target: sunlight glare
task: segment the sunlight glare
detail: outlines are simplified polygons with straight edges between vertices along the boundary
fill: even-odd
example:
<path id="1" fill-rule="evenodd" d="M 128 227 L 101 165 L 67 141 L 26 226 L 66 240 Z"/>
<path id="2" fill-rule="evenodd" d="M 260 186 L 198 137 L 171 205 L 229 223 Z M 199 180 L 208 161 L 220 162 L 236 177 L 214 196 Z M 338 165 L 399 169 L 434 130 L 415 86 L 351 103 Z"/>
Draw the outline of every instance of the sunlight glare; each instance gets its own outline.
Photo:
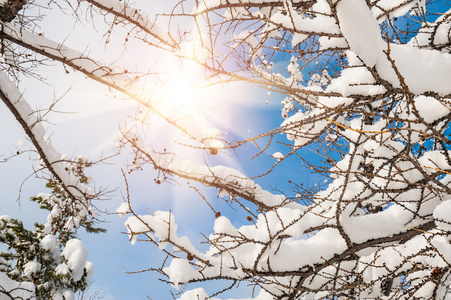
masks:
<path id="1" fill-rule="evenodd" d="M 199 67 L 193 62 L 189 61 L 185 61 L 179 71 L 169 72 L 167 78 L 163 82 L 156 92 L 157 102 L 157 109 L 167 116 L 178 119 L 202 114 L 204 111 L 206 101 L 209 100 L 211 94 L 211 90 L 209 82 L 203 79 L 201 76 Z M 176 70 L 176 68 L 170 68 Z"/>

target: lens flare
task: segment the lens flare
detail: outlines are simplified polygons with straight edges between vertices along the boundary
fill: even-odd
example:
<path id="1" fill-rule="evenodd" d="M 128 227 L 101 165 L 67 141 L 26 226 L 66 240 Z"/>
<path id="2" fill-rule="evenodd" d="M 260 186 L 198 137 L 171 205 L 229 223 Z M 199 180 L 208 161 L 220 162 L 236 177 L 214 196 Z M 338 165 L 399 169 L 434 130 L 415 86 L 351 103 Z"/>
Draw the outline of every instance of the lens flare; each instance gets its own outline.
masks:
<path id="1" fill-rule="evenodd" d="M 168 78 L 162 82 L 161 86 L 157 90 L 155 94 L 157 105 L 156 104 L 157 109 L 167 116 L 174 117 L 177 119 L 199 115 L 205 112 L 205 105 L 211 93 L 209 82 L 203 79 L 199 71 L 200 71 L 193 62 L 186 61 L 178 72 L 173 72 L 168 74 Z"/>

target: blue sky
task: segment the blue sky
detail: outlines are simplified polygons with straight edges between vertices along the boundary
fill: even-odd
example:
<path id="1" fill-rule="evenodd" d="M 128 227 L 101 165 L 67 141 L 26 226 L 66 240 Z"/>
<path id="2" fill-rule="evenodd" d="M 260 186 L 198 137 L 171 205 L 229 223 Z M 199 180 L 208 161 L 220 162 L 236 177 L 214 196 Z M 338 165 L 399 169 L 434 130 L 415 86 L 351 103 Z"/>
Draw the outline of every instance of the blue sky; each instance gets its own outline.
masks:
<path id="1" fill-rule="evenodd" d="M 56 148 L 62 153 L 72 156 L 84 154 L 95 160 L 113 153 L 112 148 L 118 135 L 118 125 L 135 111 L 134 103 L 120 103 L 104 95 L 104 91 L 97 85 L 77 76 L 60 83 L 57 78 L 64 77 L 64 70 L 59 66 L 48 72 L 48 77 L 56 80 L 56 86 L 47 89 L 31 80 L 26 79 L 27 86 L 26 99 L 42 108 L 72 85 L 71 91 L 55 109 L 75 113 L 65 114 L 52 113 L 49 117 L 48 131 Z M 122 234 L 126 229 L 123 225 L 124 220 L 115 215 L 102 214 L 106 222 L 100 225 L 109 231 L 105 234 L 86 234 L 81 231 L 80 236 L 88 248 L 90 261 L 97 267 L 93 277 L 94 287 L 107 289 L 111 299 L 144 299 L 147 294 L 153 299 L 168 299 L 170 286 L 157 280 L 160 276 L 154 272 L 148 272 L 130 275 L 122 271 L 135 271 L 159 266 L 164 257 L 154 245 L 144 243 L 130 244 L 126 235 Z M 179 235 L 188 235 L 196 244 L 203 241 L 199 233 L 210 234 L 215 216 L 200 197 L 182 181 L 178 184 L 164 183 L 158 186 L 153 179 L 157 176 L 150 166 L 143 171 L 131 174 L 128 178 L 133 206 L 138 213 L 147 213 L 147 208 L 153 211 L 172 209 L 179 224 Z M 246 137 L 258 134 L 279 125 L 282 120 L 280 112 L 280 98 L 276 96 L 268 97 L 264 91 L 255 86 L 245 89 L 235 84 L 224 89 L 240 89 L 240 92 L 224 93 L 219 94 L 224 105 L 223 116 L 228 121 L 215 124 L 221 129 L 229 132 L 229 136 L 241 134 Z M 0 215 L 6 214 L 22 219 L 29 229 L 35 221 L 44 222 L 47 212 L 40 212 L 35 204 L 28 201 L 29 197 L 45 191 L 44 180 L 35 179 L 33 175 L 25 181 L 32 173 L 29 157 L 34 158 L 35 154 L 26 153 L 0 165 L 2 200 Z M 109 200 L 96 203 L 101 210 L 114 211 L 122 202 L 120 190 L 126 189 L 120 168 L 126 169 L 127 155 L 122 155 L 87 171 L 93 176 L 96 186 L 114 190 L 109 196 Z M 249 145 L 238 151 L 236 155 L 231 152 L 213 157 L 205 155 L 210 164 L 222 164 L 235 166 L 248 176 L 258 175 L 276 161 L 269 155 L 277 151 L 287 152 L 282 146 L 272 147 L 258 159 L 249 160 L 257 151 L 256 147 Z M 0 107 L 0 114 L 3 125 L 0 129 L 1 146 L 0 151 L 4 158 L 18 151 L 25 151 L 31 148 L 31 143 L 19 148 L 19 140 L 25 138 L 22 130 L 6 107 Z M 286 189 L 288 179 L 298 182 L 304 173 L 295 168 L 278 166 L 272 179 L 256 180 L 268 189 L 275 188 Z M 221 199 L 216 199 L 216 190 L 207 191 L 208 199 L 215 209 L 230 218 L 236 224 L 247 224 L 246 215 L 235 205 L 231 207 Z M 172 130 L 164 124 L 152 141 L 156 149 L 169 142 L 163 138 Z M 233 123 L 236 133 L 228 128 Z M 21 187 L 20 202 L 16 201 Z M 36 91 L 41 91 L 35 99 Z M 213 284 L 211 292 L 217 287 Z"/>
<path id="2" fill-rule="evenodd" d="M 44 68 L 45 75 L 53 85 L 47 86 L 29 78 L 23 79 L 26 99 L 38 107 L 44 107 L 70 89 L 67 95 L 56 109 L 72 114 L 49 114 L 48 131 L 56 148 L 62 153 L 72 156 L 84 154 L 95 160 L 111 154 L 119 132 L 117 126 L 135 112 L 135 103 L 123 102 L 109 98 L 107 90 L 77 74 L 66 74 L 60 64 Z M 157 280 L 160 276 L 153 271 L 130 275 L 123 272 L 159 267 L 164 257 L 155 245 L 137 242 L 133 247 L 128 241 L 123 224 L 125 220 L 115 215 L 102 214 L 106 222 L 100 225 L 109 231 L 105 234 L 86 234 L 80 231 L 80 237 L 88 248 L 90 261 L 94 262 L 96 269 L 93 279 L 95 288 L 108 289 L 109 299 L 146 299 L 146 295 L 155 300 L 170 299 L 170 286 Z M 199 233 L 210 234 L 215 216 L 200 197 L 182 181 L 178 184 L 165 183 L 158 185 L 153 181 L 157 175 L 150 165 L 141 172 L 132 173 L 128 178 L 133 208 L 139 213 L 146 214 L 148 210 L 172 210 L 179 225 L 179 235 L 188 235 L 196 245 L 203 240 Z M 284 98 L 275 94 L 268 96 L 265 91 L 255 86 L 245 86 L 235 84 L 227 86 L 213 96 L 220 105 L 225 123 L 216 118 L 211 122 L 234 138 L 253 136 L 279 126 L 282 121 L 280 101 Z M 45 191 L 45 182 L 34 178 L 30 160 L 36 156 L 26 152 L 6 163 L 0 163 L 2 205 L 0 209 L 0 216 L 5 214 L 22 219 L 29 229 L 35 221 L 44 221 L 47 214 L 39 211 L 36 204 L 28 201 L 29 197 Z M 204 159 L 210 164 L 223 164 L 236 167 L 245 175 L 255 176 L 268 169 L 275 161 L 270 155 L 278 151 L 288 153 L 283 145 L 275 143 L 257 159 L 249 160 L 258 151 L 256 147 L 248 145 L 237 151 L 236 155 L 232 152 L 211 157 L 207 154 Z M 120 192 L 125 186 L 121 171 L 132 157 L 125 154 L 87 171 L 93 176 L 96 186 L 114 190 L 107 200 L 97 203 L 101 210 L 114 211 L 123 201 Z M 265 188 L 291 191 L 288 180 L 298 183 L 311 184 L 320 183 L 322 179 L 311 175 L 302 166 L 299 160 L 293 157 L 286 160 L 267 177 L 255 180 Z M 0 141 L 0 160 L 19 150 L 24 151 L 31 148 L 31 143 L 19 148 L 19 142 L 25 135 L 6 107 L 0 105 Z M 247 224 L 246 216 L 236 205 L 231 207 L 221 199 L 216 199 L 216 190 L 205 191 L 214 208 L 231 219 L 234 225 Z M 152 142 L 157 151 L 173 140 L 164 138 L 173 130 L 167 124 L 157 128 Z M 83 31 L 75 31 L 67 43 L 82 49 L 88 39 L 83 38 Z M 133 58 L 134 62 L 150 63 L 156 59 L 155 53 L 142 53 Z M 74 29 L 71 23 L 63 23 L 61 33 L 66 34 Z M 208 291 L 213 293 L 217 287 L 214 282 Z M 286 141 L 280 133 L 275 139 Z M 310 151 L 306 148 L 302 155 L 310 155 Z M 94 49 L 103 45 L 92 45 Z"/>
<path id="3" fill-rule="evenodd" d="M 68 93 L 55 108 L 56 112 L 48 115 L 47 133 L 58 151 L 69 156 L 86 155 L 93 160 L 113 154 L 119 132 L 119 125 L 135 112 L 137 104 L 112 99 L 105 88 L 69 70 L 69 75 L 61 65 L 56 64 L 41 68 L 48 84 L 41 83 L 33 78 L 23 78 L 21 84 L 26 100 L 36 109 L 45 109 L 56 99 Z M 90 251 L 88 259 L 97 267 L 93 277 L 94 288 L 108 290 L 108 299 L 146 299 L 146 294 L 153 299 L 170 299 L 170 285 L 158 281 L 159 275 L 153 271 L 130 275 L 123 271 L 137 271 L 153 267 L 159 267 L 164 257 L 156 246 L 144 243 L 130 244 L 126 235 L 122 234 L 126 229 L 123 224 L 125 220 L 115 215 L 103 214 L 104 223 L 100 225 L 109 231 L 105 234 L 85 234 L 81 229 L 80 237 Z M 24 146 L 19 146 L 25 135 L 13 116 L 4 106 L 0 106 L 1 127 L 0 132 L 0 158 L 7 157 L 19 150 L 22 154 L 0 165 L 2 200 L 0 215 L 8 215 L 23 220 L 26 227 L 32 230 L 34 222 L 44 222 L 48 213 L 39 210 L 37 205 L 27 199 L 41 192 L 46 192 L 45 181 L 34 178 L 31 160 L 37 155 L 27 151 L 33 147 L 28 141 Z M 197 246 L 202 241 L 201 232 L 207 235 L 211 233 L 215 215 L 194 190 L 188 188 L 182 180 L 177 184 L 164 183 L 158 186 L 153 180 L 157 175 L 150 166 L 141 172 L 133 173 L 128 177 L 133 208 L 139 213 L 146 214 L 148 210 L 172 210 L 179 225 L 179 235 L 188 235 Z M 280 101 L 284 99 L 274 94 L 268 96 L 264 90 L 256 86 L 233 84 L 218 90 L 212 97 L 220 106 L 221 115 L 211 120 L 216 127 L 227 132 L 230 139 L 237 139 L 251 137 L 279 126 L 282 121 Z M 120 191 L 126 189 L 120 168 L 126 169 L 127 160 L 132 158 L 125 153 L 87 171 L 93 178 L 97 188 L 105 188 L 112 191 L 107 200 L 96 203 L 101 211 L 114 212 L 123 201 Z M 284 146 L 275 143 L 257 159 L 249 160 L 259 150 L 251 144 L 242 147 L 235 153 L 231 151 L 211 157 L 206 153 L 205 158 L 210 165 L 221 164 L 238 168 L 245 175 L 254 176 L 266 171 L 275 161 L 270 155 L 278 151 L 286 153 Z M 86 38 L 86 33 L 71 22 L 61 22 L 58 32 L 43 31 L 45 35 L 66 40 L 66 44 L 77 49 L 84 49 L 86 44 L 92 46 L 92 56 L 101 55 L 103 44 L 97 38 Z M 299 183 L 308 174 L 292 164 L 301 164 L 294 157 L 276 168 L 269 177 L 255 180 L 267 189 L 275 188 L 288 191 L 288 179 Z M 231 219 L 234 225 L 247 224 L 246 216 L 236 204 L 232 206 L 216 197 L 217 190 L 203 190 L 215 209 Z M 154 130 L 153 146 L 158 150 L 173 142 L 174 138 L 166 138 L 173 130 L 166 124 Z M 143 63 L 151 65 L 158 56 L 154 53 L 145 53 L 137 49 L 139 55 L 131 55 L 130 64 Z M 218 289 L 217 283 L 212 283 L 207 290 L 212 293 Z M 108 52 L 106 58 L 114 60 L 113 54 Z M 279 133 L 275 139 L 286 140 Z M 204 157 L 198 155 L 196 159 L 202 161 Z M 236 292 L 235 296 L 244 296 Z"/>

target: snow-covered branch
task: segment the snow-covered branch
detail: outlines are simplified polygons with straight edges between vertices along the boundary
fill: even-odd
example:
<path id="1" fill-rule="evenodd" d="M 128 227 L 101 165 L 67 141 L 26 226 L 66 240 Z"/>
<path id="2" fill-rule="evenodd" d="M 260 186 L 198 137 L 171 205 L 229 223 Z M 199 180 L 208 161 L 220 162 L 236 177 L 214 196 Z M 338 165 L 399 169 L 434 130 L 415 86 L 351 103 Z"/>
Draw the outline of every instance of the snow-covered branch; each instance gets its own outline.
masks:
<path id="1" fill-rule="evenodd" d="M 143 214 L 134 207 L 134 198 L 129 194 L 116 213 L 128 216 L 125 224 L 130 241 L 137 246 L 146 240 L 168 256 L 159 267 L 150 267 L 176 288 L 192 283 L 215 281 L 228 283 L 212 292 L 199 288 L 180 292 L 180 299 L 214 299 L 242 282 L 250 283 L 254 299 L 449 299 L 451 271 L 451 127 L 451 12 L 448 4 L 436 5 L 434 1 L 332 0 L 219 0 L 181 1 L 166 12 L 146 12 L 120 0 L 85 0 L 71 6 L 77 21 L 82 13 L 82 5 L 88 5 L 93 18 L 102 17 L 107 26 L 106 41 L 120 29 L 126 41 L 115 66 L 91 56 L 89 47 L 84 51 L 68 48 L 64 42 L 44 37 L 37 32 L 39 21 L 28 17 L 25 10 L 33 3 L 17 1 L 0 3 L 2 70 L 15 70 L 16 83 L 1 72 L 0 97 L 28 135 L 52 179 L 52 195 L 40 195 L 33 199 L 50 211 L 48 222 L 34 231 L 27 231 L 30 245 L 54 258 L 42 269 L 37 252 L 32 260 L 17 264 L 21 278 L 11 274 L 14 268 L 6 263 L 9 278 L 25 283 L 48 271 L 74 279 L 74 286 L 57 288 L 60 296 L 77 288 L 84 289 L 91 268 L 86 260 L 85 249 L 69 227 L 85 222 L 94 192 L 89 189 L 81 172 L 53 148 L 40 121 L 16 87 L 20 77 L 27 74 L 27 65 L 19 63 L 30 54 L 60 63 L 137 103 L 137 114 L 122 130 L 118 151 L 131 151 L 130 170 L 139 171 L 150 165 L 158 174 L 157 183 L 188 181 L 213 211 L 211 228 L 203 237 L 208 249 L 192 242 L 201 240 L 179 235 L 183 224 L 171 208 Z M 151 66 L 137 67 L 128 65 L 128 37 L 137 38 L 143 48 L 154 47 L 181 63 L 198 63 L 207 84 L 238 82 L 267 89 L 262 101 L 269 115 L 274 94 L 280 95 L 282 121 L 277 125 L 263 121 L 274 127 L 252 134 L 239 122 L 231 122 L 223 129 L 212 129 L 203 115 L 204 101 L 195 113 L 178 100 L 187 100 L 184 94 L 172 103 L 165 97 L 164 78 L 155 73 L 155 87 L 129 70 L 151 70 Z M 182 134 L 168 149 L 152 136 L 155 115 Z M 23 227 L 20 222 L 4 217 L 2 223 L 5 243 L 20 253 L 17 244 L 6 238 L 9 229 Z M 253 159 L 258 167 L 243 171 L 229 165 L 231 156 L 241 160 Z M 239 212 L 215 210 L 219 197 Z M 188 159 L 190 153 L 201 153 L 204 162 L 196 163 Z M 211 200 L 203 187 L 216 189 L 219 196 Z M 303 168 L 315 173 L 318 177 L 300 178 Z M 66 210 L 65 200 L 85 205 L 85 209 L 76 205 Z M 59 248 L 53 245 L 56 235 L 64 241 Z M 234 103 L 236 111 L 244 109 L 239 101 Z M 236 97 L 225 88 L 222 92 L 230 98 Z M 169 65 L 163 63 L 164 72 L 170 73 Z M 178 90 L 182 80 L 171 88 Z M 80 263 L 74 262 L 75 257 L 83 258 Z M 188 147 L 188 152 L 174 150 Z"/>

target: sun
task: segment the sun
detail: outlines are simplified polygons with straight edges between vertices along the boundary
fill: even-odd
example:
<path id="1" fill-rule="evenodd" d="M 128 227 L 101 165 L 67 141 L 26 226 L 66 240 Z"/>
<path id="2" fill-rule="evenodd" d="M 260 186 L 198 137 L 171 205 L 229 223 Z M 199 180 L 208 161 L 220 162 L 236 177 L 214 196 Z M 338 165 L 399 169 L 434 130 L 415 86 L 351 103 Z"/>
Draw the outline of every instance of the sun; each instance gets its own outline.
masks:
<path id="1" fill-rule="evenodd" d="M 242 84 L 227 81 L 217 77 L 213 79 L 206 74 L 205 65 L 209 62 L 204 60 L 204 53 L 198 49 L 200 43 L 189 43 L 184 46 L 179 58 L 169 57 L 163 55 L 159 56 L 159 62 L 155 66 L 158 70 L 158 77 L 154 84 L 143 89 L 145 101 L 149 104 L 150 110 L 146 110 L 142 119 L 152 123 L 146 130 L 146 135 L 157 144 L 165 143 L 163 149 L 177 149 L 179 145 L 188 146 L 188 149 L 205 149 L 199 153 L 213 155 L 218 158 L 227 152 L 228 140 L 245 140 L 248 130 L 241 130 L 240 125 L 249 123 L 249 119 L 245 117 L 240 119 L 235 116 L 245 115 L 239 111 L 251 110 L 254 106 L 258 107 L 262 102 L 258 101 L 259 97 L 254 97 L 253 90 Z M 190 156 L 187 151 L 182 150 L 179 152 Z"/>
<path id="2" fill-rule="evenodd" d="M 196 63 L 188 60 L 183 63 L 179 68 L 170 68 L 174 71 L 167 72 L 165 77 L 157 88 L 154 97 L 156 97 L 156 108 L 166 116 L 174 117 L 177 119 L 189 117 L 189 116 L 203 113 L 208 104 L 212 99 L 212 93 L 211 84 L 206 80 L 202 76 L 200 68 Z"/>
<path id="3" fill-rule="evenodd" d="M 224 100 L 217 96 L 221 94 L 217 87 L 205 78 L 204 68 L 195 61 L 186 59 L 182 61 L 179 60 L 166 63 L 165 72 L 161 72 L 157 83 L 150 92 L 149 103 L 152 108 L 151 110 L 161 117 L 159 122 L 152 118 L 152 130 L 165 133 L 161 140 L 168 140 L 176 141 L 176 144 L 182 144 L 189 145 L 193 148 L 205 148 L 209 151 L 212 146 L 219 147 L 219 143 L 216 141 L 218 137 L 222 132 L 213 128 L 210 120 L 214 120 L 220 110 L 217 110 L 218 102 Z"/>

